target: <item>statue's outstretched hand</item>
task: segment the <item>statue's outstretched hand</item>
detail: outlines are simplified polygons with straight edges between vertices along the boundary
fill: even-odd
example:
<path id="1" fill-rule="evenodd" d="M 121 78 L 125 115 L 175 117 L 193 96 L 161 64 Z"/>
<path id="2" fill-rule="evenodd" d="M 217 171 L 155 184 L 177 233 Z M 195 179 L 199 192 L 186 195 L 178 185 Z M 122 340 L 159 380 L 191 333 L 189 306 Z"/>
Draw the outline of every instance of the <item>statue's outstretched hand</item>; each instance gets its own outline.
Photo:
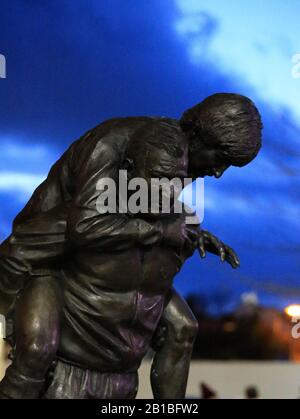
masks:
<path id="1" fill-rule="evenodd" d="M 221 241 L 215 236 L 207 231 L 201 230 L 199 235 L 198 248 L 201 258 L 205 258 L 207 252 L 220 256 L 222 262 L 226 261 L 235 269 L 239 267 L 240 263 L 239 258 L 233 249 L 225 244 Z"/>

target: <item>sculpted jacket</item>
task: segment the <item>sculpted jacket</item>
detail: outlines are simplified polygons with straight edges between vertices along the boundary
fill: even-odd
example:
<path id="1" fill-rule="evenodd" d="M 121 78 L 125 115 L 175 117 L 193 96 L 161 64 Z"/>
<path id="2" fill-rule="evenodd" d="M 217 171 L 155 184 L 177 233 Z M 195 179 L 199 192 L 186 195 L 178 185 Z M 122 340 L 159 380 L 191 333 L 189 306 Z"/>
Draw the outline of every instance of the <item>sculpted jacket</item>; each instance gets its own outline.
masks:
<path id="1" fill-rule="evenodd" d="M 23 287 L 23 281 L 30 274 L 41 274 L 50 272 L 57 267 L 61 257 L 65 257 L 67 250 L 83 246 L 94 247 L 98 249 L 113 250 L 131 247 L 138 243 L 147 245 L 159 240 L 157 228 L 143 220 L 130 218 L 125 214 L 111 214 L 99 215 L 96 208 L 96 201 L 99 195 L 95 185 L 101 178 L 110 177 L 117 180 L 119 170 L 125 157 L 127 144 L 132 136 L 139 132 L 161 137 L 162 142 L 165 135 L 183 136 L 177 121 L 164 118 L 135 117 L 137 118 L 119 118 L 106 121 L 87 133 L 72 145 L 52 167 L 46 179 L 36 190 L 26 206 L 14 220 L 12 235 L 0 245 L 0 289 L 6 292 L 16 292 Z"/>

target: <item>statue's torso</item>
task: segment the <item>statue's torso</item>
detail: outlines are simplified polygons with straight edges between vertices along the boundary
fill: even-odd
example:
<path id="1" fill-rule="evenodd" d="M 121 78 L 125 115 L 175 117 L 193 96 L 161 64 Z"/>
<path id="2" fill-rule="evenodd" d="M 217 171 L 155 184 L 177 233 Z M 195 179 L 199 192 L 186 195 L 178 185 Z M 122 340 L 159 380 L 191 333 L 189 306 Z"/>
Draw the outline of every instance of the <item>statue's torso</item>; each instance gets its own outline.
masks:
<path id="1" fill-rule="evenodd" d="M 136 370 L 149 347 L 150 341 L 160 319 L 164 306 L 166 292 L 170 289 L 174 277 L 180 268 L 180 262 L 174 250 L 159 247 L 155 247 L 150 250 L 142 251 L 137 249 L 118 253 L 88 253 L 81 252 L 74 256 L 73 261 L 65 272 L 64 278 L 65 296 L 65 303 L 62 338 L 59 354 L 61 358 L 87 368 L 110 372 L 119 371 L 132 371 Z"/>
<path id="2" fill-rule="evenodd" d="M 173 278 L 179 269 L 180 263 L 174 251 L 158 247 L 142 252 L 139 248 L 116 253 L 93 252 L 85 243 L 83 238 L 82 243 L 76 243 L 75 248 L 79 249 L 76 255 L 72 249 L 72 264 L 64 269 L 64 282 L 65 304 L 63 316 L 60 356 L 76 364 L 102 371 L 128 371 L 136 369 L 149 346 L 150 341 L 162 314 L 166 292 L 170 288 Z M 118 119 L 105 122 L 77 141 L 70 148 L 52 168 L 47 178 L 35 192 L 24 209 L 15 220 L 13 234 L 9 243 L 10 256 L 24 260 L 31 265 L 33 270 L 43 270 L 58 259 L 64 263 L 66 248 L 70 248 L 66 232 L 67 220 L 74 204 L 77 181 L 81 179 L 81 174 L 98 153 L 94 152 L 101 143 L 111 143 L 117 157 L 121 159 L 125 151 L 130 137 L 142 127 L 145 135 L 152 131 L 163 139 L 165 135 L 169 135 L 168 126 L 175 126 L 175 135 L 181 135 L 175 121 L 153 118 L 138 117 Z"/>

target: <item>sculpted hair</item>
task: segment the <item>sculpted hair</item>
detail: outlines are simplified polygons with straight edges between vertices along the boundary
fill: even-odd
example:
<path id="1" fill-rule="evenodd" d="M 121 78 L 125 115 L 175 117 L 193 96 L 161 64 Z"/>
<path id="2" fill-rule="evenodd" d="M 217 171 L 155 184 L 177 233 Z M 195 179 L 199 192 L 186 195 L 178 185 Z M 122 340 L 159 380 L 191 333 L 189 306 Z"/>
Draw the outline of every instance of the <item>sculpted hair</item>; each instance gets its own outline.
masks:
<path id="1" fill-rule="evenodd" d="M 226 93 L 220 93 L 208 97 L 203 102 L 184 112 L 179 123 L 188 136 L 190 152 L 196 152 L 203 142 L 207 147 L 217 149 L 222 157 L 226 159 L 233 165 L 238 166 L 242 166 L 248 163 L 254 159 L 260 150 L 262 143 L 262 130 L 263 126 L 259 112 L 253 102 L 248 98 L 242 95 Z"/>

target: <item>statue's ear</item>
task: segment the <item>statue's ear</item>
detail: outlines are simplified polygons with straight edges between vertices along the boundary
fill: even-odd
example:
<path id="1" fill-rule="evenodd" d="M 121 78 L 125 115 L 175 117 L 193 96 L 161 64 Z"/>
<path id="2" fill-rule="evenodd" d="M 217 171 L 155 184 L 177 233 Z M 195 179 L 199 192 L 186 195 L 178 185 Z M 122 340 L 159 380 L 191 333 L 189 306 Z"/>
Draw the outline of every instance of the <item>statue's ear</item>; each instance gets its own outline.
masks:
<path id="1" fill-rule="evenodd" d="M 125 158 L 122 164 L 122 170 L 127 170 L 128 172 L 132 171 L 132 170 L 134 166 L 133 160 L 129 158 Z"/>

